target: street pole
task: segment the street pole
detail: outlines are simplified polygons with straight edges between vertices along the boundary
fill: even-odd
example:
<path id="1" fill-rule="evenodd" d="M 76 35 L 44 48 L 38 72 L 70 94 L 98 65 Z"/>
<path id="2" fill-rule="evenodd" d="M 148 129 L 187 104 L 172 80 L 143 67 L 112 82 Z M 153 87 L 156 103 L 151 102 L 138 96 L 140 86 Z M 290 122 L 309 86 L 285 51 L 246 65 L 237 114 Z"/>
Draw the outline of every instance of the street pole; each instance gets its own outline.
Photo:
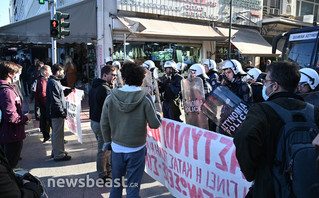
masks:
<path id="1" fill-rule="evenodd" d="M 231 57 L 231 34 L 232 18 L 232 0 L 230 0 L 229 7 L 230 5 L 230 9 L 229 22 L 229 31 L 228 46 L 228 52 L 227 59 L 229 59 L 230 61 Z"/>
<path id="2" fill-rule="evenodd" d="M 57 47 L 56 40 L 56 39 L 52 37 L 51 36 L 52 52 L 52 65 L 56 64 L 57 62 L 57 50 L 56 45 Z M 51 7 L 51 20 L 53 20 L 55 16 L 56 12 L 56 0 L 51 0 L 47 3 L 49 3 Z"/>

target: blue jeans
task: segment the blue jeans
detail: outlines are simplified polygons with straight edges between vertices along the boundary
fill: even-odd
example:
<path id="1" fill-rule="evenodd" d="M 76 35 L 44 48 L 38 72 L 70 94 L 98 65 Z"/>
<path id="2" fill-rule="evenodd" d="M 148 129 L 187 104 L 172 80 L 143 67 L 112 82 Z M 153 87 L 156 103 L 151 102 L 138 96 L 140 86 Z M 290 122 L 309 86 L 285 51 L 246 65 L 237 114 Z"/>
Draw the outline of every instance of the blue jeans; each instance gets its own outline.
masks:
<path id="1" fill-rule="evenodd" d="M 91 126 L 92 130 L 95 134 L 97 140 L 98 146 L 97 151 L 96 162 L 96 166 L 99 178 L 102 178 L 106 176 L 111 176 L 111 171 L 110 156 L 111 152 L 109 151 L 107 151 L 103 152 L 102 149 L 104 142 L 103 137 L 101 132 L 100 123 L 95 121 L 91 120 Z"/>
<path id="2" fill-rule="evenodd" d="M 110 198 L 122 198 L 123 185 L 122 187 L 123 182 L 122 180 L 126 174 L 127 182 L 126 181 L 127 186 L 126 190 L 127 194 L 126 198 L 140 198 L 139 193 L 141 182 L 143 176 L 145 165 L 145 157 L 147 150 L 144 146 L 142 149 L 136 152 L 128 153 L 116 153 L 112 151 L 111 155 L 112 173 L 112 186 L 110 194 Z"/>

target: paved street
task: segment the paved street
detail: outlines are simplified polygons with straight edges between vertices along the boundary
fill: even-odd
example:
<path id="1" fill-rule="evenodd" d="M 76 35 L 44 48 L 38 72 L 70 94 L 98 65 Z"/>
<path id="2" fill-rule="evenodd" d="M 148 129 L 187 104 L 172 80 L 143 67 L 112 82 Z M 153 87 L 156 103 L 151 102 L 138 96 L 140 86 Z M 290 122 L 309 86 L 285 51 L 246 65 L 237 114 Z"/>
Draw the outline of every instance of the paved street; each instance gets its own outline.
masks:
<path id="1" fill-rule="evenodd" d="M 110 187 L 102 187 L 99 184 L 93 185 L 93 179 L 97 179 L 96 170 L 96 165 L 95 161 L 97 144 L 95 137 L 90 127 L 90 123 L 88 117 L 88 110 L 84 103 L 84 112 L 81 113 L 83 136 L 83 144 L 78 143 L 77 138 L 75 135 L 68 131 L 65 132 L 65 138 L 68 142 L 65 146 L 68 153 L 73 157 L 71 161 L 57 162 L 50 158 L 51 152 L 51 142 L 42 143 L 42 133 L 34 133 L 30 135 L 25 139 L 22 152 L 22 159 L 17 166 L 29 170 L 33 174 L 39 177 L 45 184 L 49 197 L 72 198 L 85 197 L 109 197 Z M 143 197 L 173 197 L 164 186 L 144 173 L 140 194 Z M 74 182 L 78 181 L 76 187 L 67 187 L 66 183 L 71 181 L 72 178 Z M 81 187 L 80 181 L 85 182 L 87 187 Z M 37 128 L 37 120 L 33 123 Z M 30 110 L 34 108 L 30 105 Z"/>

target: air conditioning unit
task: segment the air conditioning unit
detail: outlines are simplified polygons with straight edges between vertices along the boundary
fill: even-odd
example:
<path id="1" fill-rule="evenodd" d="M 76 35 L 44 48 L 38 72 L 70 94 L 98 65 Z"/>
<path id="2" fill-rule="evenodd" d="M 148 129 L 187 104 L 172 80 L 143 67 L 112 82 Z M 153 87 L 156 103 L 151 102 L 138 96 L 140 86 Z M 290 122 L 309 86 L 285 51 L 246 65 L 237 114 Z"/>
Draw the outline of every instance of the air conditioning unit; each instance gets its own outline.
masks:
<path id="1" fill-rule="evenodd" d="M 269 13 L 269 14 L 274 15 L 279 15 L 279 9 L 275 8 L 270 8 Z"/>

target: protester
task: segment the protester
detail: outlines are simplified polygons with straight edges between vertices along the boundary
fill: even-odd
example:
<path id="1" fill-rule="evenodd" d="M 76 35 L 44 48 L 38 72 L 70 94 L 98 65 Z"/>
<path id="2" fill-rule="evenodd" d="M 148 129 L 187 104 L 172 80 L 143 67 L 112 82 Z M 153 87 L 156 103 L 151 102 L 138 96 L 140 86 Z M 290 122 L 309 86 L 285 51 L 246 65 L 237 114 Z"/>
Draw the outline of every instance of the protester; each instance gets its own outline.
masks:
<path id="1" fill-rule="evenodd" d="M 51 122 L 49 118 L 47 117 L 46 104 L 46 97 L 47 93 L 46 91 L 48 79 L 52 74 L 51 67 L 47 65 L 44 65 L 40 70 L 41 75 L 39 76 L 37 80 L 35 96 L 36 102 L 38 105 L 40 109 L 40 131 L 42 132 L 43 136 L 43 143 L 44 143 L 50 139 L 50 130 Z"/>
<path id="2" fill-rule="evenodd" d="M 121 71 L 124 82 L 124 86 L 121 88 L 111 90 L 110 94 L 105 100 L 102 111 L 101 118 L 101 129 L 105 143 L 105 147 L 108 149 L 112 149 L 111 159 L 112 169 L 112 178 L 113 184 L 110 193 L 110 197 L 113 198 L 122 197 L 123 183 L 123 179 L 126 175 L 127 181 L 127 186 L 126 191 L 127 197 L 140 197 L 139 192 L 141 184 L 141 180 L 144 172 L 145 164 L 146 147 L 147 125 L 154 129 L 160 127 L 161 123 L 161 115 L 156 113 L 154 103 L 153 103 L 150 95 L 140 87 L 143 81 L 145 71 L 143 67 L 132 62 L 125 62 L 121 70 Z"/>
<path id="3" fill-rule="evenodd" d="M 173 61 L 166 61 L 164 65 L 165 73 L 159 80 L 158 87 L 159 85 L 159 90 L 163 95 L 163 114 L 165 118 L 167 118 L 178 121 L 183 122 L 180 118 L 181 112 L 181 101 L 180 97 L 181 89 L 181 81 L 183 78 L 178 72 L 176 63 Z"/>
<path id="4" fill-rule="evenodd" d="M 71 88 L 74 88 L 77 78 L 77 67 L 74 63 L 71 57 L 69 56 L 67 56 L 66 59 L 66 64 L 64 68 L 64 70 L 66 74 L 66 78 L 67 86 Z"/>
<path id="5" fill-rule="evenodd" d="M 4 152 L 7 158 L 11 168 L 15 168 L 18 163 L 23 145 L 23 141 L 26 137 L 25 130 L 25 125 L 27 121 L 33 119 L 30 113 L 23 115 L 22 110 L 22 105 L 20 97 L 15 89 L 15 83 L 19 78 L 19 67 L 14 62 L 4 61 L 0 63 L 0 108 L 2 113 L 2 117 L 0 127 L 0 140 L 1 148 Z"/>
<path id="6" fill-rule="evenodd" d="M 309 68 L 304 68 L 299 70 L 301 74 L 301 77 L 299 82 L 298 89 L 301 94 L 310 92 L 315 91 L 317 86 L 318 86 L 319 82 L 319 76 L 317 72 L 313 69 Z"/>
<path id="7" fill-rule="evenodd" d="M 107 65 L 102 68 L 101 73 L 101 78 L 94 79 L 92 83 L 92 87 L 89 93 L 89 103 L 90 111 L 91 127 L 96 137 L 98 145 L 97 151 L 96 162 L 96 166 L 99 178 L 105 179 L 107 178 L 111 178 L 111 170 L 110 157 L 111 151 L 102 151 L 103 144 L 104 142 L 103 137 L 101 132 L 100 121 L 102 109 L 106 96 L 110 93 L 117 76 L 117 67 Z"/>
<path id="8" fill-rule="evenodd" d="M 250 107 L 247 117 L 244 121 L 234 137 L 234 141 L 236 148 L 236 154 L 241 170 L 248 181 L 254 181 L 254 185 L 250 190 L 249 195 L 258 198 L 278 197 L 275 195 L 274 180 L 274 176 L 272 172 L 278 141 L 280 136 L 278 135 L 284 125 L 283 121 L 277 113 L 267 103 L 257 103 Z M 299 110 L 304 108 L 306 104 L 301 97 L 295 94 L 300 77 L 299 66 L 293 63 L 287 62 L 277 62 L 268 66 L 266 70 L 267 74 L 264 80 L 263 97 L 266 101 L 270 101 L 288 110 Z M 319 111 L 318 107 L 315 107 L 315 122 L 319 125 Z"/>
<path id="9" fill-rule="evenodd" d="M 59 64 L 52 65 L 52 74 L 49 79 L 47 83 L 46 94 L 46 104 L 47 116 L 51 119 L 52 125 L 52 139 L 51 137 L 52 145 L 52 154 L 55 161 L 64 161 L 72 159 L 65 151 L 64 144 L 64 122 L 67 115 L 66 102 L 64 97 L 71 93 L 72 89 L 65 89 L 64 91 L 60 81 L 65 77 L 64 74 L 63 66 Z"/>
<path id="10" fill-rule="evenodd" d="M 20 66 L 22 65 L 16 64 L 19 69 L 18 75 L 16 75 L 17 80 L 14 82 L 15 86 L 15 89 L 19 96 L 22 104 L 23 104 L 23 97 L 20 78 L 21 77 L 22 69 L 24 67 Z"/>

